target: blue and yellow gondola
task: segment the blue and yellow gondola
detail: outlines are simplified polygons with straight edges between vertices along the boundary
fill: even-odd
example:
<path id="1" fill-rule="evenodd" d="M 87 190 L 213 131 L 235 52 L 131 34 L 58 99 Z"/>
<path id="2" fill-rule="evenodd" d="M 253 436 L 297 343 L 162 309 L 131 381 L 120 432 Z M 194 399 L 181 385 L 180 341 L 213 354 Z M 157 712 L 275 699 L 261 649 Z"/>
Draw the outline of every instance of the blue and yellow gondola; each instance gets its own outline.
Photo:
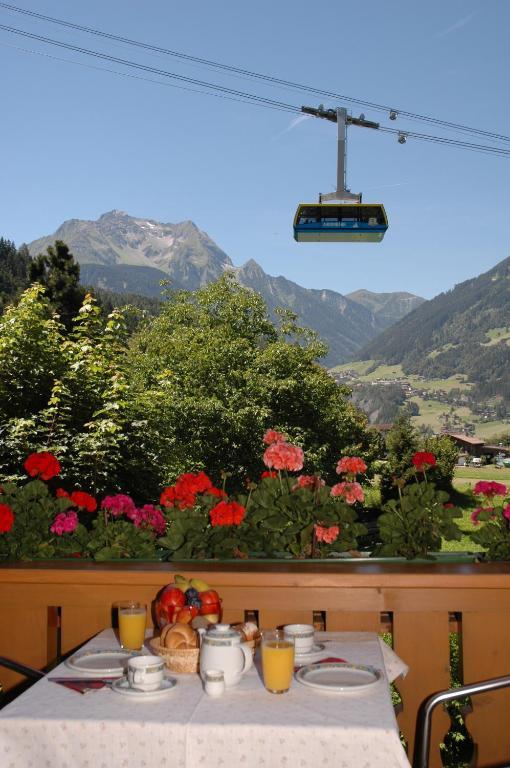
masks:
<path id="1" fill-rule="evenodd" d="M 298 205 L 294 221 L 294 239 L 299 242 L 381 242 L 388 227 L 387 216 L 383 205 L 378 203 L 364 204 L 360 203 L 348 204 L 311 203 Z"/>

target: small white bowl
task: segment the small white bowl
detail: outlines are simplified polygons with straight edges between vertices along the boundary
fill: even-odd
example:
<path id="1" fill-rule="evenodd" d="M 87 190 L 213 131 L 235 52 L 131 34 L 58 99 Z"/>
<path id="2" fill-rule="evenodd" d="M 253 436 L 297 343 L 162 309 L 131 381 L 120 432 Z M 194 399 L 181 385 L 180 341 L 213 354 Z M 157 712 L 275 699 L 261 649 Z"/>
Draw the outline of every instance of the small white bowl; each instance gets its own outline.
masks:
<path id="1" fill-rule="evenodd" d="M 314 633 L 315 631 L 313 625 L 301 624 L 290 624 L 284 626 L 283 630 L 285 635 L 294 639 L 296 655 L 304 654 L 308 653 L 312 650 L 314 642 Z"/>

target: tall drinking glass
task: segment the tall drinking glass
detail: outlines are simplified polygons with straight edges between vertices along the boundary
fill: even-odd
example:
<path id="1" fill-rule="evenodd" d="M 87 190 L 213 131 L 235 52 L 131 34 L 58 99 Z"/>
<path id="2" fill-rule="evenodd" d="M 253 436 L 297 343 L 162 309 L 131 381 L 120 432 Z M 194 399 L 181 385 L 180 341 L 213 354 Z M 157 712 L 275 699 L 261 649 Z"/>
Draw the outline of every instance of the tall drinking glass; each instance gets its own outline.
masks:
<path id="1" fill-rule="evenodd" d="M 295 649 L 293 637 L 286 637 L 281 629 L 268 632 L 263 632 L 261 644 L 262 658 L 262 666 L 264 686 L 268 692 L 275 694 L 282 694 L 289 690 L 293 674 Z"/>
<path id="2" fill-rule="evenodd" d="M 146 605 L 136 601 L 122 601 L 117 604 L 118 612 L 119 634 L 120 643 L 123 648 L 131 650 L 139 650 L 144 646 L 146 623 Z"/>

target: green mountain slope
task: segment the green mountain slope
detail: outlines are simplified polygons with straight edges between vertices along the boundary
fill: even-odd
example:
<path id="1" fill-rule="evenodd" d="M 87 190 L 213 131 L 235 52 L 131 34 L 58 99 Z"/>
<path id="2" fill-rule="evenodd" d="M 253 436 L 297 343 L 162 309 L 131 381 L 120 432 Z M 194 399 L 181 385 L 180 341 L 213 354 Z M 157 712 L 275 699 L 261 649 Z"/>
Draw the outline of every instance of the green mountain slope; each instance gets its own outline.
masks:
<path id="1" fill-rule="evenodd" d="M 430 378 L 447 378 L 456 374 L 462 374 L 475 384 L 477 398 L 501 397 L 508 402 L 510 397 L 510 256 L 484 274 L 463 283 L 423 304 L 366 345 L 355 357 L 360 360 L 372 359 L 391 365 L 400 364 L 406 374 L 417 374 Z"/>

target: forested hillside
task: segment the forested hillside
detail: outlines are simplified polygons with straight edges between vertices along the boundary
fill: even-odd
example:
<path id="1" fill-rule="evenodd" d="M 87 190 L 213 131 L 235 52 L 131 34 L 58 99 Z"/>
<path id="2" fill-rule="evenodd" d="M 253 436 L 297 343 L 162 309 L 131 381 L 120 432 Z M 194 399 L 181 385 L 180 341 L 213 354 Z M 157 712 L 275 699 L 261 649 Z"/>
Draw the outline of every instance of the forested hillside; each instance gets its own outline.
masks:
<path id="1" fill-rule="evenodd" d="M 455 374 L 463 374 L 475 384 L 478 398 L 499 396 L 509 401 L 510 394 L 510 256 L 484 274 L 467 281 L 423 304 L 363 348 L 357 358 L 361 360 L 373 359 L 390 365 L 401 364 L 404 372 L 417 374 L 430 378 L 447 378 Z"/>

